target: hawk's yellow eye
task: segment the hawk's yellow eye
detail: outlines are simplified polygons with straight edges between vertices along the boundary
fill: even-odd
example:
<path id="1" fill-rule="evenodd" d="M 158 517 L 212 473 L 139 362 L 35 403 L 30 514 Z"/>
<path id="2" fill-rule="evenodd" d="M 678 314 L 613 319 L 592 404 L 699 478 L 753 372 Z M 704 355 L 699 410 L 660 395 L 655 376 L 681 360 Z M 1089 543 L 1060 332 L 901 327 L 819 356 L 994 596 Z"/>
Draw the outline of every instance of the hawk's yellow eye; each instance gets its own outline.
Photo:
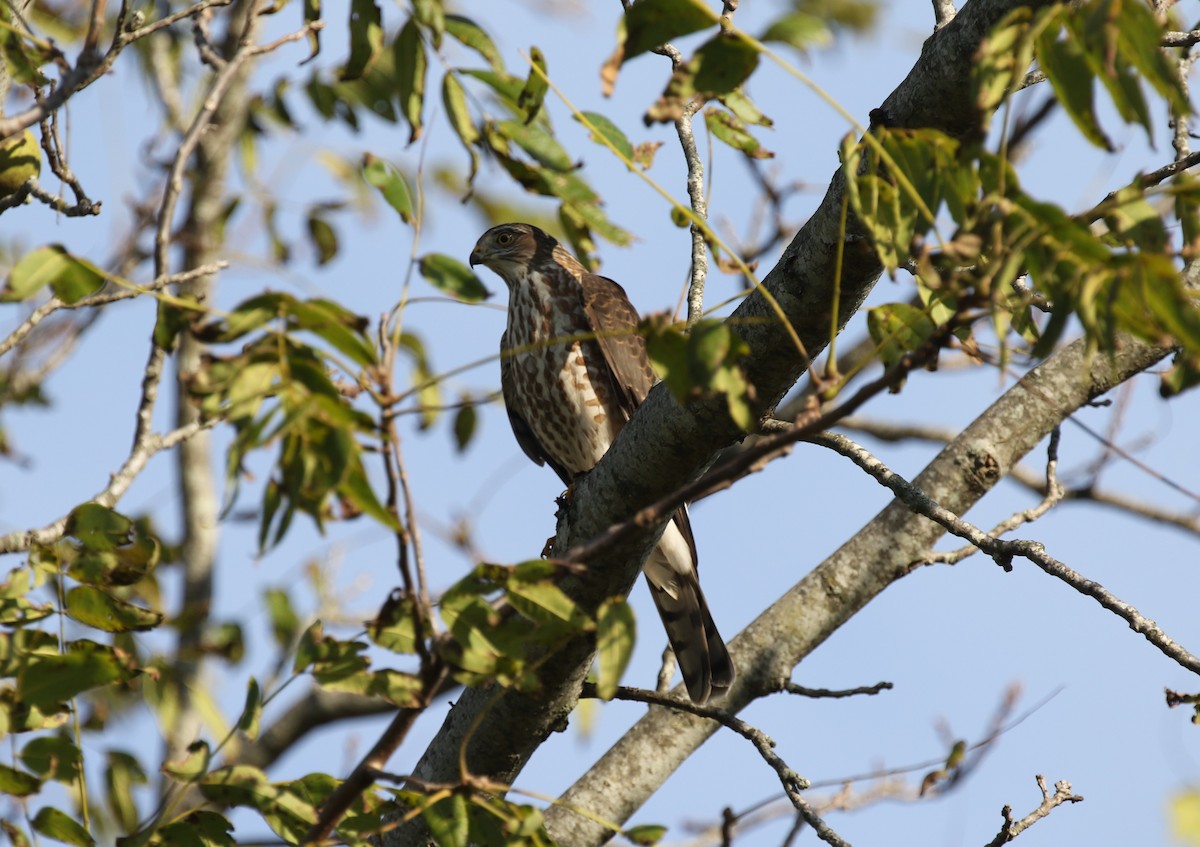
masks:
<path id="1" fill-rule="evenodd" d="M 496 242 L 501 246 L 506 246 L 512 243 L 514 236 L 510 233 L 505 232 L 497 235 Z"/>

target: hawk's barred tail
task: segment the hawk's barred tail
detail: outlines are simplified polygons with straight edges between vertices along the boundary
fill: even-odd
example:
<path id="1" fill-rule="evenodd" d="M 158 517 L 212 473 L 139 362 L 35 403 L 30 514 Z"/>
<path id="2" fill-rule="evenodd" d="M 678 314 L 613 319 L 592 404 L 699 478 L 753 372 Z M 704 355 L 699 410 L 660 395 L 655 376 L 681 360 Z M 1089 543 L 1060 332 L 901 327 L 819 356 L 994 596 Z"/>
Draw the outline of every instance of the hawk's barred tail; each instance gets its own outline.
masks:
<path id="1" fill-rule="evenodd" d="M 703 704 L 712 696 L 720 696 L 730 687 L 735 677 L 734 667 L 726 647 L 716 627 L 698 582 L 693 574 L 677 576 L 673 586 L 674 594 L 650 581 L 651 592 L 682 674 L 690 699 L 697 704 Z"/>

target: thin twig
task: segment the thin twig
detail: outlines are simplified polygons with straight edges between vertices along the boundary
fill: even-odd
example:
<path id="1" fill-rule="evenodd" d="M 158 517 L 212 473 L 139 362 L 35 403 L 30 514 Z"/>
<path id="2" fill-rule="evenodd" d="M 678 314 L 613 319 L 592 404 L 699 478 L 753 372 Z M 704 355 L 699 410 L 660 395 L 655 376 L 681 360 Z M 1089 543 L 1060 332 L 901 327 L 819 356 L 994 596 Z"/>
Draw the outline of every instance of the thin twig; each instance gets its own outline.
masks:
<path id="1" fill-rule="evenodd" d="M 808 781 L 796 774 L 774 750 L 775 742 L 762 731 L 733 715 L 718 708 L 693 703 L 687 700 L 642 689 L 620 686 L 612 699 L 644 703 L 682 711 L 716 721 L 749 741 L 764 760 L 776 773 L 788 798 L 796 809 L 823 840 L 835 847 L 848 847 L 847 843 L 826 824 L 800 793 L 808 786 Z M 594 683 L 585 683 L 581 697 L 596 697 L 596 691 Z"/>
<path id="2" fill-rule="evenodd" d="M 77 92 L 87 87 L 108 73 L 117 57 L 125 47 L 137 40 L 186 18 L 193 16 L 210 7 L 229 5 L 233 0 L 203 0 L 151 24 L 132 31 L 126 31 L 118 25 L 112 45 L 100 58 L 85 49 L 78 58 L 76 65 L 65 73 L 54 90 L 46 97 L 22 112 L 0 120 L 0 138 L 6 138 L 39 122 L 59 108 Z"/>
<path id="3" fill-rule="evenodd" d="M 1029 814 L 1018 821 L 1013 821 L 1011 806 L 1004 806 L 1001 813 L 1004 821 L 998 834 L 986 847 L 998 847 L 1011 841 L 1039 820 L 1048 816 L 1053 809 L 1065 803 L 1080 803 L 1084 798 L 1073 793 L 1071 784 L 1064 780 L 1055 783 L 1055 790 L 1052 795 L 1047 786 L 1045 777 L 1039 774 L 1035 778 L 1043 796 L 1042 803 Z"/>
<path id="4" fill-rule="evenodd" d="M 1200 673 L 1200 659 L 1172 639 L 1153 621 L 1141 615 L 1135 607 L 1121 600 L 1099 584 L 1086 578 L 1047 554 L 1042 544 L 1034 541 L 1017 540 L 1009 541 L 990 536 L 938 504 L 917 488 L 892 471 L 863 448 L 844 436 L 825 434 L 811 439 L 814 443 L 822 444 L 848 458 L 896 495 L 910 510 L 934 521 L 952 534 L 964 539 L 988 554 L 1007 571 L 1012 570 L 1012 559 L 1018 557 L 1027 559 L 1049 574 L 1065 582 L 1076 590 L 1096 600 L 1102 606 L 1120 617 L 1166 656 L 1193 673 Z"/>
<path id="5" fill-rule="evenodd" d="M 324 841 L 354 802 L 370 785 L 406 737 L 416 720 L 430 705 L 448 671 L 448 667 L 441 660 L 435 660 L 423 669 L 424 682 L 421 692 L 415 697 L 416 705 L 401 709 L 370 750 L 345 780 L 322 804 L 318 818 L 301 841 L 301 845 L 310 845 Z"/>
<path id="6" fill-rule="evenodd" d="M 88 501 L 110 508 L 116 504 L 153 455 L 173 447 L 201 431 L 212 429 L 222 418 L 215 417 L 204 421 L 181 427 L 161 435 L 152 433 L 138 442 L 120 469 L 113 474 L 108 485 Z M 22 530 L 0 536 L 0 553 L 9 553 L 29 550 L 32 546 L 49 544 L 62 538 L 67 522 L 67 516 L 63 516 L 52 523 L 39 529 Z"/>
<path id="7" fill-rule="evenodd" d="M 779 690 L 789 693 L 811 698 L 822 698 L 835 699 L 866 695 L 872 696 L 894 688 L 894 682 L 882 681 L 873 685 L 840 690 L 820 688 L 810 688 L 788 681 L 783 683 Z"/>
<path id="8" fill-rule="evenodd" d="M 1200 535 L 1200 512 L 1174 511 L 1141 501 L 1120 493 L 1087 485 L 1063 487 L 1062 502 L 1086 502 L 1105 506 L 1156 522 L 1175 527 L 1194 535 Z M 943 427 L 913 423 L 897 423 L 853 416 L 839 422 L 838 429 L 858 432 L 886 442 L 898 442 L 914 440 L 947 445 L 957 436 L 957 432 Z M 1009 478 L 1040 496 L 1047 494 L 1044 474 L 1024 466 L 1018 466 L 1009 473 Z"/>
<path id="9" fill-rule="evenodd" d="M 1063 499 L 1064 491 L 1057 478 L 1058 449 L 1061 431 L 1057 426 L 1051 434 L 1047 451 L 1047 462 L 1045 474 L 1045 493 L 1043 498 L 1036 506 L 1015 513 L 1008 518 L 995 525 L 988 534 L 993 537 L 998 537 L 1014 530 L 1022 525 L 1036 521 Z M 958 550 L 931 556 L 930 563 L 956 564 L 979 550 L 973 544 Z"/>
<path id="10" fill-rule="evenodd" d="M 52 314 L 58 311 L 83 309 L 134 298 L 149 293 L 155 292 L 172 285 L 215 273 L 227 267 L 229 263 L 223 260 L 190 270 L 161 277 L 143 286 L 133 285 L 113 291 L 99 293 L 73 303 L 66 303 L 54 296 L 33 310 L 21 324 L 0 343 L 0 356 L 4 355 L 23 340 L 34 328 Z"/>

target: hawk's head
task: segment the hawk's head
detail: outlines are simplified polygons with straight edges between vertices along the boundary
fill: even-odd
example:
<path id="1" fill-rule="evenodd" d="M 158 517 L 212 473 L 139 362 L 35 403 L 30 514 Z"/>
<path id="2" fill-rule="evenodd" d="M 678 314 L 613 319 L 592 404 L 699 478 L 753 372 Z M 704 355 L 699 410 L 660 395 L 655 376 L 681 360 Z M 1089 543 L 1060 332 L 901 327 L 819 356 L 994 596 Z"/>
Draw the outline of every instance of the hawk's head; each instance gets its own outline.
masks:
<path id="1" fill-rule="evenodd" d="M 482 264 L 506 279 L 511 276 L 511 272 L 528 267 L 537 249 L 539 241 L 549 241 L 552 245 L 555 241 L 540 229 L 525 223 L 512 223 L 499 225 L 488 230 L 480 237 L 470 255 L 469 261 L 471 266 Z"/>
<path id="2" fill-rule="evenodd" d="M 527 223 L 509 223 L 492 227 L 480 237 L 470 255 L 469 260 L 471 266 L 484 265 L 498 274 L 511 287 L 515 281 L 522 280 L 531 269 L 545 269 L 548 265 L 556 264 L 566 269 L 576 278 L 583 269 L 570 253 L 563 248 L 554 238 L 539 228 Z"/>

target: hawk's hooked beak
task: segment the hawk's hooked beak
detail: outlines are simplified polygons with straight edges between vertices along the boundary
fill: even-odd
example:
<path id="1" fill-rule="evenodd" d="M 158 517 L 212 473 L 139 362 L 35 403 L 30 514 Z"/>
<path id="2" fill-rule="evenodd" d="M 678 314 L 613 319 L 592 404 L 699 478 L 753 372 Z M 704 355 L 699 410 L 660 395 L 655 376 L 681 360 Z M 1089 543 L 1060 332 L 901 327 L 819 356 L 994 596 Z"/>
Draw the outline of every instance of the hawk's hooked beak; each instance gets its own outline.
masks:
<path id="1" fill-rule="evenodd" d="M 469 263 L 471 267 L 473 267 L 483 262 L 483 256 L 479 245 L 477 244 L 471 252 L 469 258 Z"/>

